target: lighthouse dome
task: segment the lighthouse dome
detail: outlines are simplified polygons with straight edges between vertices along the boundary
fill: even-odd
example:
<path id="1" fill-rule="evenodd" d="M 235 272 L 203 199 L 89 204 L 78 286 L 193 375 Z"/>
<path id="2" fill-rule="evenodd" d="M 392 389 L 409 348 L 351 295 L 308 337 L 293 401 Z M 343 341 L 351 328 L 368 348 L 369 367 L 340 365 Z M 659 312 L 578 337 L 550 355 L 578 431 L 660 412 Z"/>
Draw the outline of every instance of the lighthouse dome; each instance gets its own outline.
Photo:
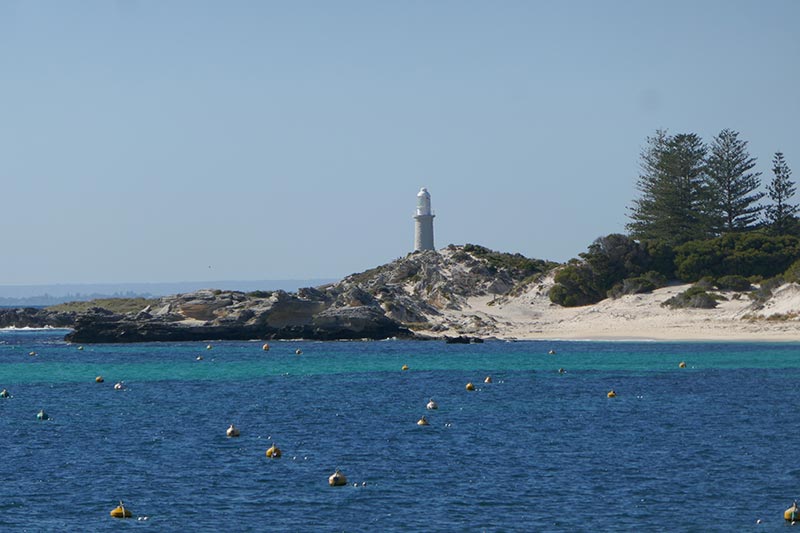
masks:
<path id="1" fill-rule="evenodd" d="M 422 187 L 419 192 L 417 196 L 420 197 L 421 197 L 425 196 L 430 197 L 430 195 L 426 187 Z"/>

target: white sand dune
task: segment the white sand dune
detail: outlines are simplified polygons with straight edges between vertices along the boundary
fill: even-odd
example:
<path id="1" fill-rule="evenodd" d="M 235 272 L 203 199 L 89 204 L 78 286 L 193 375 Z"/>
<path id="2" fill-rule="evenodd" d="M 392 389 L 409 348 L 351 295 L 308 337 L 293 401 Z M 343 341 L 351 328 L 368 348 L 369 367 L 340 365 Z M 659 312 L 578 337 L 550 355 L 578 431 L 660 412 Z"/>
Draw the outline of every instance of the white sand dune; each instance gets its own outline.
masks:
<path id="1" fill-rule="evenodd" d="M 447 310 L 435 321 L 444 326 L 456 326 L 435 333 L 453 335 L 462 334 L 509 339 L 611 339 L 777 341 L 800 341 L 800 284 L 787 284 L 774 291 L 772 298 L 762 306 L 756 306 L 747 293 L 720 292 L 727 299 L 720 302 L 716 309 L 671 309 L 660 304 L 672 296 L 687 289 L 690 285 L 678 285 L 662 288 L 648 294 L 627 295 L 617 299 L 607 299 L 594 305 L 574 308 L 564 308 L 551 303 L 547 296 L 552 278 L 539 285 L 532 287 L 521 296 L 496 298 L 490 296 L 470 298 L 460 311 Z"/>

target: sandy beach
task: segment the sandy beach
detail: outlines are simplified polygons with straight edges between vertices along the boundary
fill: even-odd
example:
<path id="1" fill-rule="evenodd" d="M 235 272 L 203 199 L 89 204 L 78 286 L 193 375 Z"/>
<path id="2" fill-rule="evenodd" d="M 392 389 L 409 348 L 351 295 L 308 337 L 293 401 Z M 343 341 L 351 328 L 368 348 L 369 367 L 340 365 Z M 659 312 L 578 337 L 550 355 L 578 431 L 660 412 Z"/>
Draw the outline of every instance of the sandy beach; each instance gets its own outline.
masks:
<path id="1" fill-rule="evenodd" d="M 746 293 L 720 292 L 725 299 L 714 309 L 671 309 L 660 304 L 691 285 L 674 285 L 662 288 L 647 294 L 627 295 L 617 299 L 607 299 L 591 306 L 564 308 L 551 303 L 546 294 L 552 283 L 551 279 L 518 296 L 497 298 L 489 296 L 470 298 L 460 311 L 445 310 L 439 323 L 445 324 L 457 324 L 461 332 L 478 336 L 508 339 L 632 340 L 717 341 L 766 341 L 783 342 L 800 341 L 800 286 L 793 284 L 784 285 L 775 291 L 772 298 L 759 309 Z M 455 335 L 460 332 L 451 327 L 445 334 Z"/>

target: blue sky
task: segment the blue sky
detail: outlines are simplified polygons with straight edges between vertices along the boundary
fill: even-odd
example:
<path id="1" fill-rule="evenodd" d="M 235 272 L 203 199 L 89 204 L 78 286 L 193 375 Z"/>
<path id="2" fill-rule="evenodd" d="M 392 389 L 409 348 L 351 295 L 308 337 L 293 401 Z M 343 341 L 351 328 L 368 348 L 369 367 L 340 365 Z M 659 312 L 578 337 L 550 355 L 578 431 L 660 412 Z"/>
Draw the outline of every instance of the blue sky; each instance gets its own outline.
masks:
<path id="1" fill-rule="evenodd" d="M 773 153 L 781 149 L 800 181 L 800 1 L 519 1 L 207 2 L 195 1 L 40 2 L 0 1 L 0 188 L 2 194 L 0 284 L 192 281 L 231 279 L 336 278 L 390 261 L 412 251 L 415 193 L 425 185 L 433 196 L 436 247 L 469 242 L 533 257 L 563 261 L 578 254 L 599 235 L 624 231 L 645 138 L 659 128 L 700 134 L 707 142 L 724 127 L 739 131 L 768 181 Z"/>

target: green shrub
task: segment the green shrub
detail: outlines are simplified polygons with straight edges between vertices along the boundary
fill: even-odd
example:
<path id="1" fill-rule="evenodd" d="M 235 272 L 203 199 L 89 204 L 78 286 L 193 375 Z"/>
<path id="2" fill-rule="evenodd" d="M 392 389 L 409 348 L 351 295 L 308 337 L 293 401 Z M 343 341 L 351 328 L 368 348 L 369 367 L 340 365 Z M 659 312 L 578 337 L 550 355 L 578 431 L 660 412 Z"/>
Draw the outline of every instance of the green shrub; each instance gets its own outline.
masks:
<path id="1" fill-rule="evenodd" d="M 720 278 L 716 281 L 716 285 L 719 290 L 742 291 L 748 291 L 752 289 L 752 287 L 748 279 L 738 275 L 728 275 Z"/>
<path id="2" fill-rule="evenodd" d="M 673 308 L 693 308 L 710 309 L 716 307 L 719 297 L 708 293 L 701 287 L 693 286 L 685 291 L 674 296 L 661 305 Z"/>
<path id="3" fill-rule="evenodd" d="M 771 236 L 755 231 L 746 233 L 727 234 L 714 239 L 687 242 L 677 247 L 675 259 L 676 271 L 679 278 L 686 281 L 695 281 L 705 276 L 717 278 L 729 275 L 771 277 L 783 272 L 800 257 L 800 239 L 791 235 Z"/>
<path id="4" fill-rule="evenodd" d="M 699 288 L 705 291 L 709 290 L 713 290 L 716 286 L 713 278 L 709 276 L 705 276 L 694 283 L 693 288 Z"/>
<path id="5" fill-rule="evenodd" d="M 518 253 L 513 254 L 509 253 L 497 252 L 482 246 L 467 243 L 463 247 L 463 251 L 467 252 L 476 258 L 483 259 L 488 263 L 488 267 L 491 274 L 495 274 L 500 269 L 505 269 L 517 272 L 524 277 L 530 276 L 550 269 L 554 267 L 554 263 L 542 260 L 528 258 Z"/>
<path id="6" fill-rule="evenodd" d="M 781 276 L 777 276 L 765 280 L 759 285 L 758 289 L 750 293 L 750 297 L 758 303 L 762 303 L 769 299 L 772 295 L 774 290 L 784 284 L 786 280 Z"/>
<path id="7" fill-rule="evenodd" d="M 783 279 L 787 282 L 800 283 L 800 260 L 797 260 L 789 266 L 789 268 L 785 271 L 783 275 Z"/>
<path id="8" fill-rule="evenodd" d="M 637 294 L 651 292 L 656 289 L 665 286 L 667 282 L 666 277 L 660 273 L 655 271 L 649 271 L 641 276 L 625 279 L 621 282 L 615 284 L 608 292 L 608 296 L 612 298 L 618 298 L 627 294 Z"/>
<path id="9" fill-rule="evenodd" d="M 556 274 L 555 279 L 556 284 L 550 290 L 549 297 L 552 302 L 566 307 L 571 307 L 587 305 L 598 302 L 604 298 L 605 291 L 598 291 L 592 268 L 585 263 L 575 262 L 564 267 Z"/>
<path id="10" fill-rule="evenodd" d="M 651 292 L 657 288 L 652 282 L 643 277 L 638 277 L 634 278 L 628 278 L 614 285 L 608 292 L 608 297 L 615 299 L 628 294 L 637 294 Z"/>

